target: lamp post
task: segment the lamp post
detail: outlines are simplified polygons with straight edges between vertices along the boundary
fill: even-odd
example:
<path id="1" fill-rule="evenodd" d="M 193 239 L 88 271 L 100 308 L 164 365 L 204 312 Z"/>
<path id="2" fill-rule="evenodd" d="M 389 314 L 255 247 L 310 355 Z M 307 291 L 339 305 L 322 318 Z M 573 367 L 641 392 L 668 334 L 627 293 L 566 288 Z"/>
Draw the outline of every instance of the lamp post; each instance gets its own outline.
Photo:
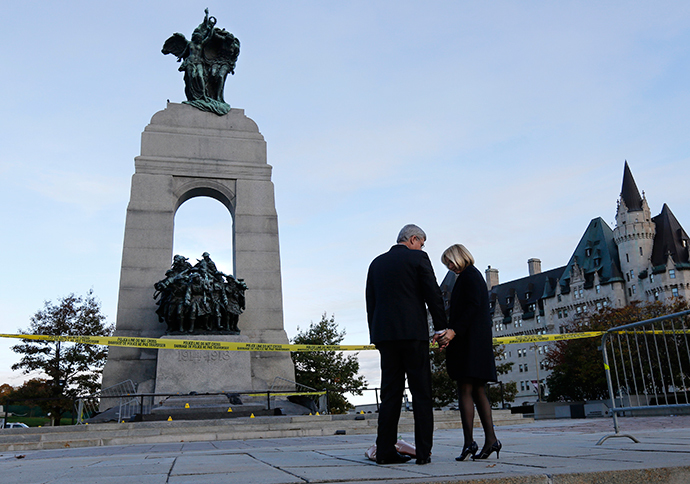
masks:
<path id="1" fill-rule="evenodd" d="M 534 344 L 533 342 L 533 346 L 535 357 L 535 366 L 537 378 L 537 386 L 536 384 L 537 390 L 538 402 L 541 402 L 541 388 L 539 374 L 538 348 L 536 341 Z"/>

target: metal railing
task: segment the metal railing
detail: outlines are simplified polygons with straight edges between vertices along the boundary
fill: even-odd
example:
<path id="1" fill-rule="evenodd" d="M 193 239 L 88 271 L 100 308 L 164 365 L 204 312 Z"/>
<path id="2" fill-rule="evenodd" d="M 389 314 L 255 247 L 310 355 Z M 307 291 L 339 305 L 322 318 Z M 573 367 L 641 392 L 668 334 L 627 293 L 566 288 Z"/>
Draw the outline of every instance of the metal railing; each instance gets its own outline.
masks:
<path id="1" fill-rule="evenodd" d="M 75 403 L 77 417 L 76 425 L 84 424 L 89 417 L 98 413 L 99 405 L 102 409 L 104 401 L 109 401 L 111 407 L 117 407 L 114 417 L 116 421 L 128 421 L 137 415 L 149 415 L 156 406 L 160 406 L 168 397 L 184 397 L 191 402 L 196 398 L 218 395 L 233 396 L 233 395 L 257 398 L 266 402 L 267 410 L 276 409 L 276 397 L 301 396 L 309 397 L 314 400 L 316 411 L 322 414 L 328 413 L 328 391 L 320 391 L 293 381 L 277 377 L 273 381 L 269 390 L 263 391 L 250 391 L 203 393 L 182 394 L 178 393 L 137 393 L 135 384 L 131 380 L 127 380 L 116 385 L 103 389 L 99 392 L 78 399 Z"/>
<path id="2" fill-rule="evenodd" d="M 615 433 L 602 438 L 597 445 L 612 437 L 627 437 L 635 442 L 639 442 L 633 435 L 619 433 L 618 415 L 637 415 L 674 409 L 690 408 L 689 388 L 690 384 L 690 347 L 689 343 L 690 319 L 690 311 L 681 312 L 609 329 L 603 337 L 601 347 L 610 398 Z"/>

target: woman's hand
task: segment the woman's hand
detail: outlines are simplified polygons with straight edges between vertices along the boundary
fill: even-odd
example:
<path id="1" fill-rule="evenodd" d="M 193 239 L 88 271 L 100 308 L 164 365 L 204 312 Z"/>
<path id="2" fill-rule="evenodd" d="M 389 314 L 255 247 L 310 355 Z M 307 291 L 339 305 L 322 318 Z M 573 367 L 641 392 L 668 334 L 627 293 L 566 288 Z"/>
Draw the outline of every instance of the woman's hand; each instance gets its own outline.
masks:
<path id="1" fill-rule="evenodd" d="M 452 329 L 448 329 L 443 332 L 435 335 L 433 341 L 438 343 L 441 349 L 447 347 L 450 342 L 455 336 L 455 331 Z"/>

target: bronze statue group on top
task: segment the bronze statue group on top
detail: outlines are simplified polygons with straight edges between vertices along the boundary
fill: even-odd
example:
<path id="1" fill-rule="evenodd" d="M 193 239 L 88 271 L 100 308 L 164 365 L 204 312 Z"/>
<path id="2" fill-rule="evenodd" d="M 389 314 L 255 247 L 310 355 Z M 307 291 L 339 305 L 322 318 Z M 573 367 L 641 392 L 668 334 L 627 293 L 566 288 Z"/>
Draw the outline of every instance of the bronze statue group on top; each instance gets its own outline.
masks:
<path id="1" fill-rule="evenodd" d="M 224 91 L 225 81 L 228 73 L 234 74 L 234 70 L 240 50 L 240 43 L 238 39 L 224 29 L 215 28 L 216 21 L 215 17 L 209 17 L 209 12 L 206 8 L 203 22 L 194 31 L 189 42 L 182 33 L 176 33 L 166 40 L 162 49 L 162 54 L 173 54 L 178 57 L 178 62 L 182 62 L 178 70 L 184 73 L 186 103 L 204 111 L 212 112 L 218 115 L 225 115 L 230 111 L 230 107 L 224 100 Z"/>
<path id="2" fill-rule="evenodd" d="M 225 274 L 217 269 L 208 252 L 204 252 L 201 259 L 193 266 L 188 262 L 188 258 L 175 254 L 171 268 L 166 273 L 166 278 L 154 284 L 154 299 L 161 298 L 155 303 L 160 307 L 156 310 L 160 323 L 167 323 L 167 334 L 177 333 L 208 334 L 241 334 L 238 325 L 239 316 L 245 308 L 245 291 L 247 287 L 243 280 Z"/>

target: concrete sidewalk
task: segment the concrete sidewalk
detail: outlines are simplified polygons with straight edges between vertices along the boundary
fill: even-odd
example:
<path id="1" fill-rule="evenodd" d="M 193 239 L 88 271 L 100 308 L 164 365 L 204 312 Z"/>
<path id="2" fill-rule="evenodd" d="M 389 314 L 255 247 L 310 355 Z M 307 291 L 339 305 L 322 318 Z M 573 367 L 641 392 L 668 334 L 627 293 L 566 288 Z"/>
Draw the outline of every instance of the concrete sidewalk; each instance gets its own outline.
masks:
<path id="1" fill-rule="evenodd" d="M 635 436 L 641 443 L 637 444 L 626 438 L 609 439 L 601 446 L 595 445 L 600 438 L 612 432 L 612 419 L 552 420 L 497 427 L 497 434 L 503 445 L 499 460 L 493 454 L 489 460 L 457 462 L 453 459 L 461 451 L 462 433 L 461 429 L 436 430 L 432 464 L 421 466 L 410 463 L 386 466 L 380 466 L 364 458 L 364 452 L 375 439 L 374 435 L 356 435 L 132 445 L 0 453 L 0 482 L 10 484 L 56 483 L 196 484 L 215 483 L 268 484 L 329 482 L 336 483 L 435 483 L 480 482 L 501 484 L 530 483 L 690 483 L 690 416 L 666 417 L 629 417 L 620 419 L 621 431 Z M 482 431 L 475 428 L 475 437 L 481 447 Z M 401 437 L 413 443 L 413 435 L 406 433 Z"/>

